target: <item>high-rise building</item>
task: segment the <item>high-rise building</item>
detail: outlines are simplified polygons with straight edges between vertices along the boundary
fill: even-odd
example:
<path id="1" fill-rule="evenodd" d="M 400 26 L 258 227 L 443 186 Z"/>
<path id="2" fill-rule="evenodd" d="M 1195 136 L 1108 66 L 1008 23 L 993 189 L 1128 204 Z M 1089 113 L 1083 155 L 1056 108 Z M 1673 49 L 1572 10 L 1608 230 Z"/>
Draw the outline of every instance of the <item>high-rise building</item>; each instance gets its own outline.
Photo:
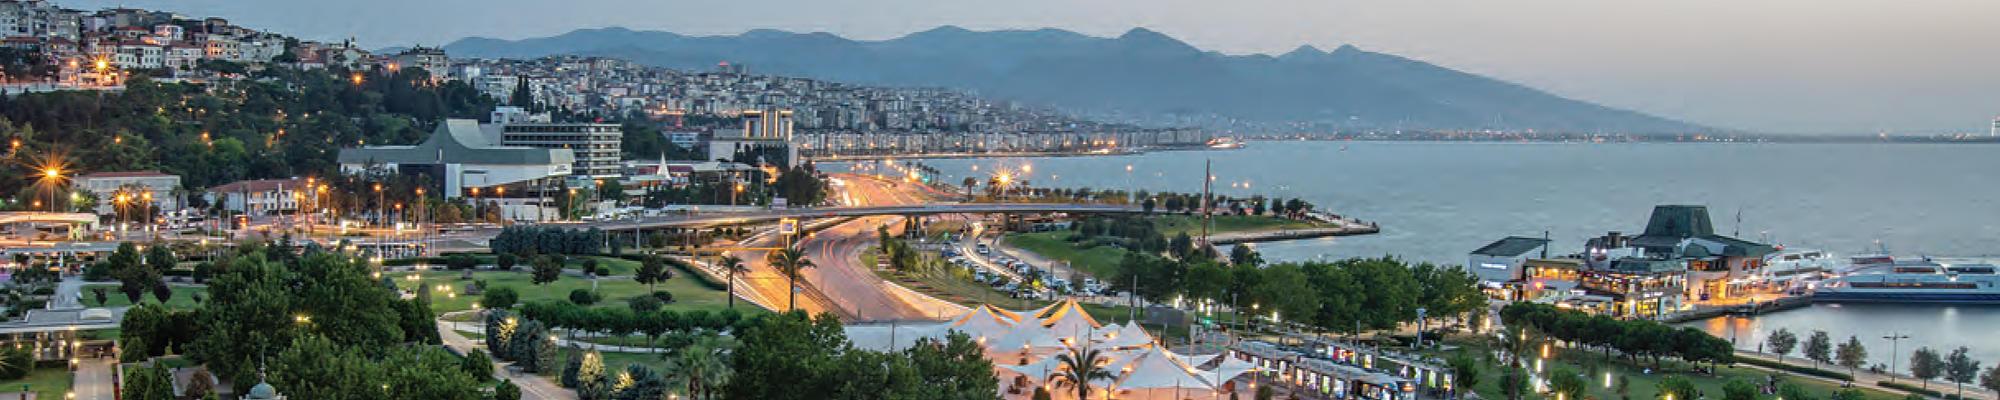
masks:
<path id="1" fill-rule="evenodd" d="M 508 146 L 521 146 L 556 149 L 571 149 L 575 156 L 573 175 L 597 179 L 616 178 L 621 176 L 622 151 L 621 146 L 622 133 L 621 126 L 616 124 L 580 123 L 551 123 L 524 122 L 497 124 L 501 144 Z"/>
<path id="2" fill-rule="evenodd" d="M 1996 116 L 1992 122 L 1992 125 L 1989 132 L 1989 137 L 2000 137 L 2000 116 Z"/>

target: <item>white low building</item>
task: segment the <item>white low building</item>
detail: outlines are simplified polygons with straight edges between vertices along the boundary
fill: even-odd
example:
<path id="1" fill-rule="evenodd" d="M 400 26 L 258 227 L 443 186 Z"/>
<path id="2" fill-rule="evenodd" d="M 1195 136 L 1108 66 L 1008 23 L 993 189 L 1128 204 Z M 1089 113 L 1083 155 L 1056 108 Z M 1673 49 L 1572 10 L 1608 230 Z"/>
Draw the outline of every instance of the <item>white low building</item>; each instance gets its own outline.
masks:
<path id="1" fill-rule="evenodd" d="M 425 142 L 416 145 L 374 146 L 342 150 L 337 157 L 343 172 L 350 174 L 405 174 L 428 175 L 440 186 L 435 188 L 447 198 L 456 198 L 467 195 L 469 189 L 528 183 L 571 175 L 575 162 L 573 150 L 502 145 L 482 129 L 476 120 L 454 119 L 441 124 Z"/>

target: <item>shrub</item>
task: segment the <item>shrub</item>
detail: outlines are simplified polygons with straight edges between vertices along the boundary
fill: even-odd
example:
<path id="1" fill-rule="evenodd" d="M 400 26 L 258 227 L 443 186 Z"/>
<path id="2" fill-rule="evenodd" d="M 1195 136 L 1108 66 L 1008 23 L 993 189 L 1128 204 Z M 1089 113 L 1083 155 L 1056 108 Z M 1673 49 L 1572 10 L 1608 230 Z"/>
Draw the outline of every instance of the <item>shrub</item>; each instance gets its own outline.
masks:
<path id="1" fill-rule="evenodd" d="M 1940 398 L 1945 396 L 1940 391 L 1936 390 L 1928 389 L 1915 385 L 1899 382 L 1894 382 L 1882 381 L 1877 384 L 1882 387 L 1893 389 L 1910 393 L 1916 395 L 1921 395 L 1936 398 Z"/>
<path id="2" fill-rule="evenodd" d="M 462 368 L 469 374 L 477 379 L 484 380 L 490 378 L 494 373 L 492 361 L 486 352 L 478 349 L 474 349 L 462 359 Z"/>
<path id="3" fill-rule="evenodd" d="M 655 311 L 659 310 L 662 306 L 663 301 L 653 296 L 636 296 L 628 300 L 628 305 L 633 311 L 642 313 Z"/>
<path id="4" fill-rule="evenodd" d="M 496 258 L 496 264 L 499 270 L 511 270 L 519 261 L 519 257 L 512 253 L 500 253 Z"/>
<path id="5" fill-rule="evenodd" d="M 600 266 L 598 260 L 594 258 L 585 258 L 581 264 L 581 269 L 585 274 L 601 275 L 598 272 Z"/>
<path id="6" fill-rule="evenodd" d="M 1742 363 L 1767 368 L 1802 374 L 1843 381 L 1853 381 L 1852 374 L 1810 367 L 1778 362 L 1771 360 L 1747 357 L 1743 357 L 1735 360 Z"/>
<path id="7" fill-rule="evenodd" d="M 451 255 L 446 257 L 445 263 L 449 269 L 456 270 L 469 270 L 475 268 L 478 263 L 477 259 L 470 255 L 461 253 Z"/>
<path id="8" fill-rule="evenodd" d="M 519 301 L 518 293 L 511 287 L 497 287 L 485 290 L 480 304 L 486 308 L 501 309 L 509 308 Z"/>
<path id="9" fill-rule="evenodd" d="M 674 297 L 671 292 L 663 291 L 655 291 L 651 293 L 651 297 L 656 299 L 662 303 L 674 303 Z"/>
<path id="10" fill-rule="evenodd" d="M 572 291 L 568 296 L 569 301 L 575 304 L 586 306 L 594 304 L 598 299 L 596 295 L 589 290 L 580 288 Z"/>

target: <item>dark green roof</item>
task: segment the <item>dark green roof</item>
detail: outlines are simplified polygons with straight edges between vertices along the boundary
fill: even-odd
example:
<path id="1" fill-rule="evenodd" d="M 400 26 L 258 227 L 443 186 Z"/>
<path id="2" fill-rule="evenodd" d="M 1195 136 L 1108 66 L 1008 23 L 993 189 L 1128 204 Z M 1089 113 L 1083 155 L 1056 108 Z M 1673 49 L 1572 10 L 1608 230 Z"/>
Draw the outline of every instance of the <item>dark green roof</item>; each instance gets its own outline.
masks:
<path id="1" fill-rule="evenodd" d="M 1696 238 L 1722 244 L 1724 249 L 1720 255 L 1734 257 L 1761 257 L 1777 252 L 1776 247 L 1766 244 L 1758 243 L 1726 236 L 1710 234 Z"/>
<path id="2" fill-rule="evenodd" d="M 440 124 L 425 142 L 412 146 L 372 146 L 360 148 L 342 149 L 337 157 L 339 163 L 348 164 L 380 163 L 413 164 L 557 165 L 566 165 L 575 163 L 574 152 L 569 149 L 550 149 L 530 147 L 500 145 L 489 138 L 476 120 L 452 119 Z"/>
<path id="3" fill-rule="evenodd" d="M 1641 237 L 1669 237 L 1677 239 L 1683 239 L 1714 234 L 1712 222 L 1705 206 L 1691 205 L 1662 205 L 1655 208 Z"/>
<path id="4" fill-rule="evenodd" d="M 1472 254 L 1500 257 L 1512 257 L 1519 256 L 1547 244 L 1549 241 L 1545 239 L 1515 236 L 1511 236 L 1486 245 L 1472 252 Z"/>

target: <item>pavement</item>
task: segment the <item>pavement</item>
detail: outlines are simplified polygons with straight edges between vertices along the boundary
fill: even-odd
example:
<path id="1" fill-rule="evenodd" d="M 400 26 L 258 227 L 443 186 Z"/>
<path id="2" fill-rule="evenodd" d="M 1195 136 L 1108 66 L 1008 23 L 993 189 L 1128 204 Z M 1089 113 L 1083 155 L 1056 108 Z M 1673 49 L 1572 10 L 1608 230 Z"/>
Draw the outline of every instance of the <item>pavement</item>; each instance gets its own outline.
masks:
<path id="1" fill-rule="evenodd" d="M 1855 387 L 1865 387 L 1894 393 L 1908 394 L 1901 390 L 1884 387 L 1878 384 L 1892 380 L 1889 374 L 1871 372 L 1866 369 L 1858 369 L 1852 372 Z M 1996 398 L 1993 392 L 1968 384 L 1962 395 L 1967 399 L 1991 400 Z M 1735 355 L 1740 358 L 1755 358 L 1774 362 L 1780 360 L 1770 354 L 1738 350 Z M 1957 394 L 1956 386 L 1947 382 L 1932 382 L 1928 388 L 1948 395 Z M 1816 380 L 1838 384 L 1844 382 L 1839 380 L 1798 373 L 1782 372 L 1788 376 Z M 1786 357 L 1781 361 L 1787 364 L 1805 367 L 1815 367 L 1809 360 L 1798 357 Z M 1923 383 L 1911 376 L 1898 374 L 1894 379 L 1898 382 L 1923 387 Z M 1817 368 L 1843 373 L 1850 372 L 1845 368 L 1833 365 L 1821 364 Z M 1770 370 L 1772 369 L 1750 364 L 1737 364 L 1743 367 Z"/>
<path id="2" fill-rule="evenodd" d="M 115 370 L 118 364 L 115 357 L 103 357 L 101 358 L 82 358 L 73 378 L 72 389 L 76 399 L 93 400 L 113 400 L 117 397 L 114 381 Z"/>

